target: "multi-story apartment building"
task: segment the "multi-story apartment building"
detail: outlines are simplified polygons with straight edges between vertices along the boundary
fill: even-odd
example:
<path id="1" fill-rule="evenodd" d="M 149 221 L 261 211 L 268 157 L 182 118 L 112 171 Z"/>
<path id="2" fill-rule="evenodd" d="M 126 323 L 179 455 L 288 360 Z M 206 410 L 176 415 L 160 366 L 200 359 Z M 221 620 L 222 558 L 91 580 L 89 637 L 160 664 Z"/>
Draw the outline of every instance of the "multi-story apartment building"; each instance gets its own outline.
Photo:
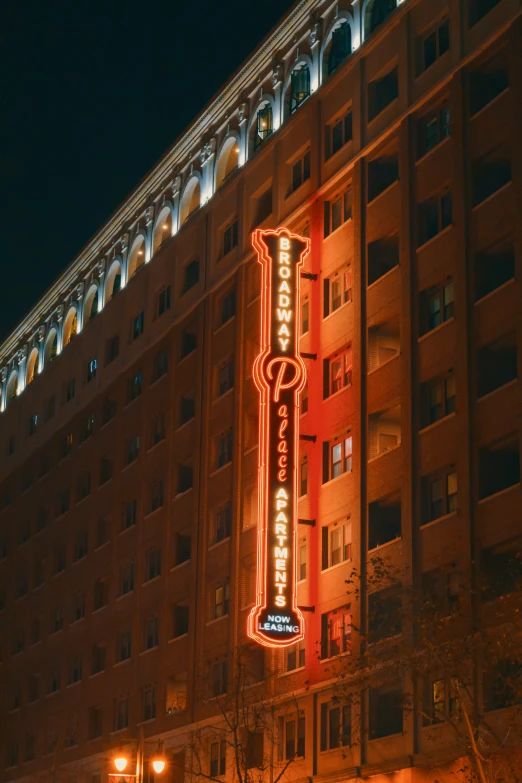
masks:
<path id="1" fill-rule="evenodd" d="M 231 688 L 240 650 L 261 682 L 270 674 L 271 705 L 294 705 L 279 716 L 270 769 L 274 781 L 280 759 L 291 759 L 285 779 L 435 781 L 463 748 L 390 698 L 390 690 L 361 686 L 358 704 L 341 705 L 334 673 L 352 650 L 351 623 L 372 641 L 371 590 L 363 578 L 351 607 L 347 580 L 353 571 L 366 575 L 372 555 L 383 553 L 419 584 L 447 566 L 469 573 L 475 585 L 485 581 L 487 568 L 512 573 L 522 536 L 520 351 L 522 343 L 522 113 L 522 24 L 520 0 L 300 0 L 1 346 L 0 485 L 1 780 L 94 779 L 106 774 L 122 733 L 164 739 L 172 780 L 187 774 L 180 762 L 196 728 L 216 722 L 216 698 Z M 282 226 L 310 240 L 300 293 L 300 349 L 307 371 L 299 423 L 297 598 L 305 623 L 304 639 L 291 648 L 260 647 L 247 636 L 247 618 L 256 599 L 257 491 L 259 396 L 251 373 L 260 348 L 260 271 L 250 239 L 253 229 Z M 212 742 L 205 775 L 233 779 L 233 748 Z M 487 599 L 476 589 L 470 600 L 478 617 Z M 481 711 L 491 707 L 478 684 L 475 698 Z M 350 728 L 356 712 L 363 729 Z"/>

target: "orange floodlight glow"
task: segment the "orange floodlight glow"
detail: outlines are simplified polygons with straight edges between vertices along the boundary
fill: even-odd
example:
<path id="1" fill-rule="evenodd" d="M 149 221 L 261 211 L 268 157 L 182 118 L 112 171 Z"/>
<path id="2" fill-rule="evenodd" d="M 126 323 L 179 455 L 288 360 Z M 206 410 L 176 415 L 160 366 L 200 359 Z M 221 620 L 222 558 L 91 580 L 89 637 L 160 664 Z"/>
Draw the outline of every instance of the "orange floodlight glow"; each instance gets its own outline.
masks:
<path id="1" fill-rule="evenodd" d="M 296 604 L 297 566 L 298 429 L 300 397 L 306 381 L 306 370 L 299 352 L 300 271 L 309 249 L 310 240 L 292 233 L 285 228 L 273 230 L 256 230 L 251 237 L 262 270 L 261 281 L 261 351 L 254 362 L 253 377 L 260 395 L 258 494 L 257 601 L 248 618 L 248 635 L 260 644 L 271 647 L 288 647 L 304 637 L 304 619 Z"/>

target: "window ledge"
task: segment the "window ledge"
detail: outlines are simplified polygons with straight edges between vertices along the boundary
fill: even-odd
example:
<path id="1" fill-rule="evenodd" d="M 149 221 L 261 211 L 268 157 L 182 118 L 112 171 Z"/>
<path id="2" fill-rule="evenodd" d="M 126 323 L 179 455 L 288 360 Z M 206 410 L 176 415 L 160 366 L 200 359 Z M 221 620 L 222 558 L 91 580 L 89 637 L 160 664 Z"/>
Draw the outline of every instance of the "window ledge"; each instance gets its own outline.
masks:
<path id="1" fill-rule="evenodd" d="M 477 403 L 481 404 L 481 402 L 490 398 L 494 395 L 500 391 L 517 385 L 518 383 L 518 378 L 514 378 L 500 386 L 488 393 L 482 396 L 477 398 Z"/>
<path id="2" fill-rule="evenodd" d="M 301 666 L 294 669 L 285 671 L 278 674 L 278 678 L 287 677 L 296 673 L 301 672 L 305 670 L 305 666 Z M 324 659 L 327 660 L 329 659 Z"/>
<path id="3" fill-rule="evenodd" d="M 453 316 L 438 324 L 438 326 L 430 330 L 419 337 L 418 336 L 417 342 L 420 343 L 426 340 L 430 336 L 436 333 L 448 324 L 449 324 L 455 321 L 455 317 Z"/>
<path id="4" fill-rule="evenodd" d="M 116 597 L 116 602 L 120 602 L 129 596 L 133 594 L 134 590 L 135 589 L 133 589 Z"/>
<path id="5" fill-rule="evenodd" d="M 352 388 L 352 384 L 350 383 L 343 387 L 337 391 L 332 393 L 322 401 L 326 402 L 334 398 L 339 395 L 343 392 L 350 388 Z"/>
<path id="6" fill-rule="evenodd" d="M 121 468 L 121 472 L 122 474 L 126 472 L 131 468 L 138 462 L 139 458 L 138 456 L 136 459 L 135 459 L 131 462 L 125 465 Z"/>
<path id="7" fill-rule="evenodd" d="M 208 547 L 209 552 L 219 548 L 220 547 L 231 540 L 231 536 L 230 535 L 216 542 L 215 542 Z"/>
<path id="8" fill-rule="evenodd" d="M 190 357 L 197 352 L 197 348 L 195 348 L 184 356 L 181 357 L 178 363 L 178 368 L 179 366 L 179 365 Z"/>
<path id="9" fill-rule="evenodd" d="M 370 201 L 367 203 L 367 207 L 373 206 L 378 200 L 386 194 L 400 181 L 400 177 L 395 180 Z"/>
<path id="10" fill-rule="evenodd" d="M 225 327 L 235 320 L 236 316 L 237 315 L 234 315 L 230 317 L 216 328 L 214 330 L 212 335 L 216 335 L 223 331 Z"/>
<path id="11" fill-rule="evenodd" d="M 348 651 L 346 652 L 340 653 L 334 656 L 329 657 L 320 659 L 320 664 L 329 663 L 345 658 L 351 655 L 352 654 Z"/>
<path id="12" fill-rule="evenodd" d="M 168 370 L 164 372 L 161 375 L 151 381 L 149 388 L 152 388 L 159 384 L 160 382 L 168 376 Z"/>
<path id="13" fill-rule="evenodd" d="M 387 365 L 398 357 L 402 355 L 402 351 L 397 351 L 397 352 L 394 356 L 387 359 L 383 362 L 373 369 L 367 372 L 367 376 L 369 376 L 375 373 L 383 367 Z"/>
<path id="14" fill-rule="evenodd" d="M 456 412 L 453 412 L 432 423 L 419 430 L 419 435 L 423 434 L 435 428 L 441 424 L 441 423 L 456 417 Z"/>
<path id="15" fill-rule="evenodd" d="M 491 107 L 495 103 L 500 100 L 501 97 L 506 94 L 509 90 L 509 85 L 477 112 L 473 115 L 470 116 L 470 122 L 474 120 Z"/>
<path id="16" fill-rule="evenodd" d="M 118 667 L 130 662 L 131 661 L 131 657 L 125 659 L 120 661 L 116 661 L 113 665 L 113 668 Z"/>
<path id="17" fill-rule="evenodd" d="M 329 566 L 325 569 L 322 569 L 320 573 L 323 574 L 329 573 L 335 570 L 341 568 L 339 567 L 344 566 L 348 563 L 352 562 L 352 558 L 348 558 L 348 559 L 342 561 L 336 564 Z"/>
<path id="18" fill-rule="evenodd" d="M 82 681 L 82 679 L 80 679 L 75 682 L 71 683 L 69 683 L 66 685 L 66 689 L 75 688 L 73 687 L 77 686 L 81 685 Z"/>
<path id="19" fill-rule="evenodd" d="M 184 566 L 190 563 L 192 561 L 189 559 L 187 560 L 182 562 L 171 567 L 170 571 L 173 571 L 183 567 Z"/>
<path id="20" fill-rule="evenodd" d="M 344 477 L 348 475 L 352 475 L 353 471 L 347 471 L 340 474 L 340 475 L 330 479 L 322 484 L 321 483 L 321 488 L 328 486 L 331 486 L 333 482 L 338 481 Z"/>
<path id="21" fill-rule="evenodd" d="M 96 609 L 93 609 L 92 614 L 93 615 L 97 614 L 101 612 L 107 608 L 108 604 L 108 603 Z"/>
<path id="22" fill-rule="evenodd" d="M 335 157 L 339 155 L 339 153 L 347 148 L 351 143 L 353 146 L 353 137 L 343 143 L 341 147 L 337 150 L 329 155 L 327 159 L 326 157 L 324 163 L 326 165 L 330 163 Z M 332 125 L 336 122 L 333 120 L 328 124 Z M 343 117 L 339 117 L 337 121 L 341 120 Z"/>
<path id="23" fill-rule="evenodd" d="M 401 731 L 402 732 L 398 732 L 388 735 L 383 735 L 385 736 L 370 739 L 369 737 L 368 741 L 369 743 L 376 742 L 378 742 L 392 738 L 402 737 L 405 733 Z"/>
<path id="24" fill-rule="evenodd" d="M 341 230 L 346 224 L 352 222 L 353 218 L 351 217 L 349 218 L 343 222 L 341 224 L 338 228 L 328 234 L 328 236 L 323 238 L 324 242 L 329 240 L 330 238 L 331 237 Z"/>
<path id="25" fill-rule="evenodd" d="M 145 514 L 143 518 L 144 520 L 146 519 L 147 520 L 158 514 L 164 507 L 164 503 L 163 505 L 157 507 L 156 509 L 152 510 Z"/>
<path id="26" fill-rule="evenodd" d="M 515 281 L 515 277 L 512 277 L 504 283 L 491 291 L 476 301 L 474 303 L 474 307 L 478 306 L 501 290 L 508 286 Z"/>
<path id="27" fill-rule="evenodd" d="M 213 619 L 206 622 L 207 627 L 218 623 L 228 618 L 229 614 L 225 614 L 221 616 Z"/>
<path id="28" fill-rule="evenodd" d="M 373 463 L 374 462 L 378 460 L 387 454 L 388 454 L 395 451 L 400 448 L 401 448 L 402 444 L 402 441 L 396 445 L 381 452 L 375 456 L 367 460 L 367 464 Z"/>
<path id="29" fill-rule="evenodd" d="M 484 504 L 493 499 L 508 493 L 516 489 L 519 489 L 521 485 L 520 482 L 518 482 L 504 489 L 490 495 L 484 498 L 478 499 L 478 505 Z"/>
<path id="30" fill-rule="evenodd" d="M 195 422 L 195 416 L 191 417 L 193 418 L 187 420 L 187 421 L 175 428 L 175 433 L 177 434 L 191 423 Z"/>
<path id="31" fill-rule="evenodd" d="M 192 488 L 194 487 L 189 487 L 189 488 L 181 492 L 177 492 L 174 497 L 174 500 L 177 500 L 185 496 L 194 489 Z"/>
<path id="32" fill-rule="evenodd" d="M 386 547 L 388 547 L 402 540 L 402 534 L 395 538 L 388 541 L 373 548 L 368 550 L 368 554 L 371 553 L 381 550 Z M 392 638 L 394 637 L 389 637 Z"/>
<path id="33" fill-rule="evenodd" d="M 231 460 L 220 467 L 214 470 L 209 473 L 209 478 L 212 478 L 217 475 L 224 471 L 232 466 L 232 460 Z"/>
<path id="34" fill-rule="evenodd" d="M 423 530 L 428 528 L 450 518 L 457 517 L 458 511 L 453 511 L 439 517 L 435 519 L 420 525 L 420 529 Z"/>
<path id="35" fill-rule="evenodd" d="M 159 645 L 155 645 L 156 646 L 140 651 L 139 653 L 139 657 L 144 656 L 159 649 Z"/>
<path id="36" fill-rule="evenodd" d="M 427 247 L 432 244 L 442 236 L 448 233 L 453 227 L 453 222 L 451 224 L 442 229 L 435 235 L 424 242 L 416 248 L 416 253 L 423 251 Z"/>
<path id="37" fill-rule="evenodd" d="M 366 290 L 368 291 L 379 284 L 398 269 L 400 268 L 400 263 L 398 263 L 384 274 L 380 276 L 377 280 L 368 285 Z"/>
<path id="38" fill-rule="evenodd" d="M 156 721 L 156 717 L 151 718 L 147 719 L 137 722 L 136 726 L 143 726 L 151 723 L 155 721 Z"/>
<path id="39" fill-rule="evenodd" d="M 249 448 L 243 452 L 245 456 L 257 450 L 258 448 L 258 444 L 255 445 Z"/>
<path id="40" fill-rule="evenodd" d="M 188 632 L 185 633 L 175 637 L 170 638 L 167 643 L 170 645 L 180 640 L 188 638 L 189 634 Z"/>
<path id="41" fill-rule="evenodd" d="M 234 386 L 232 386 L 224 392 L 222 394 L 218 394 L 218 395 L 212 402 L 213 405 L 222 400 L 228 395 L 230 395 L 234 390 Z"/>
<path id="42" fill-rule="evenodd" d="M 145 586 L 156 582 L 160 580 L 161 578 L 161 574 L 159 574 L 154 577 L 150 579 L 148 579 L 143 582 L 143 586 Z"/>
<path id="43" fill-rule="evenodd" d="M 89 675 L 88 679 L 91 680 L 94 678 L 96 678 L 103 674 L 105 674 L 105 669 L 95 672 Z"/>
<path id="44" fill-rule="evenodd" d="M 508 189 L 512 184 L 512 179 L 511 179 L 499 188 L 492 193 L 486 198 L 477 204 L 472 208 L 472 214 L 476 213 L 476 212 L 486 204 L 487 204 L 492 200 L 499 194 Z"/>
<path id="45" fill-rule="evenodd" d="M 152 444 L 147 450 L 147 454 L 151 453 L 160 446 L 166 441 L 166 436 L 160 440 L 156 443 Z"/>
<path id="46" fill-rule="evenodd" d="M 426 152 L 419 158 L 415 162 L 415 166 L 416 166 L 425 160 L 436 150 L 440 149 L 445 143 L 449 142 L 452 138 L 451 134 L 447 136 L 442 140 L 436 144 L 436 145 Z"/>

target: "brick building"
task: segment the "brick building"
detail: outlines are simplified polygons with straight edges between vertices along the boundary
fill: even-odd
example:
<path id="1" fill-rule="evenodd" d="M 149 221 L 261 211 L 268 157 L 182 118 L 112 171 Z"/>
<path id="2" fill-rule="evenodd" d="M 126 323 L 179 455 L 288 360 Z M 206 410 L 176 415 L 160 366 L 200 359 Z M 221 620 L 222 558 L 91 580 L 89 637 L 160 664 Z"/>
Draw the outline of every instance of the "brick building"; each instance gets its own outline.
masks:
<path id="1" fill-rule="evenodd" d="M 432 743 L 414 711 L 382 721 L 387 694 L 360 694 L 366 730 L 360 743 L 351 740 L 348 715 L 332 701 L 331 659 L 349 652 L 350 624 L 368 630 L 368 594 L 348 610 L 346 578 L 353 567 L 364 572 L 370 553 L 383 552 L 421 581 L 450 563 L 483 579 L 487 567 L 512 562 L 519 552 L 522 521 L 520 480 L 521 400 L 517 358 L 522 340 L 522 240 L 519 226 L 522 200 L 522 20 L 519 0 L 355 0 L 300 0 L 1 346 L 0 485 L 0 579 L 2 780 L 93 779 L 105 774 L 121 733 L 164 739 L 168 754 L 179 759 L 197 722 L 213 720 L 213 697 L 228 689 L 237 650 L 242 650 L 260 677 L 277 672 L 273 693 L 296 702 L 296 716 L 283 721 L 276 756 L 297 755 L 286 778 L 340 780 L 373 773 L 379 781 L 433 780 L 422 765 L 453 754 L 448 738 Z M 250 239 L 253 228 L 282 226 L 311 239 L 301 286 L 300 325 L 308 379 L 300 409 L 298 600 L 305 618 L 305 641 L 287 650 L 264 649 L 248 642 L 247 617 L 256 597 L 258 396 L 251 370 L 259 348 L 260 275 Z M 232 778 L 230 758 L 222 763 L 219 750 L 214 775 Z"/>

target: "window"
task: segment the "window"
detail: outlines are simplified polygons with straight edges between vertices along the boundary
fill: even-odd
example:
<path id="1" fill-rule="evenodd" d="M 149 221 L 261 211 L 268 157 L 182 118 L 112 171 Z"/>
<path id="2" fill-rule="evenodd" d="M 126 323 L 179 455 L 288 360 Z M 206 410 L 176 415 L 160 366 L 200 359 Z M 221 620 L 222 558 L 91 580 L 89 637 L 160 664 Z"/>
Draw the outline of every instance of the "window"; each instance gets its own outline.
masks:
<path id="1" fill-rule="evenodd" d="M 188 534 L 177 534 L 174 540 L 174 565 L 177 566 L 189 561 L 191 556 L 191 536 Z"/>
<path id="2" fill-rule="evenodd" d="M 475 301 L 478 301 L 515 277 L 515 261 L 514 246 L 512 238 L 507 238 L 498 245 L 483 252 L 476 254 L 474 260 L 474 289 Z"/>
<path id="3" fill-rule="evenodd" d="M 457 493 L 457 475 L 455 471 L 450 471 L 441 475 L 429 476 L 423 478 L 421 495 L 422 499 L 422 525 L 446 515 L 457 511 L 458 494 Z"/>
<path id="4" fill-rule="evenodd" d="M 215 662 L 212 666 L 212 695 L 215 696 L 221 695 L 226 693 L 228 688 L 228 665 L 226 661 L 219 662 Z"/>
<path id="5" fill-rule="evenodd" d="M 460 589 L 460 576 L 458 571 L 449 569 L 436 568 L 429 571 L 422 573 L 422 599 L 424 611 L 436 622 L 456 613 L 459 607 Z"/>
<path id="6" fill-rule="evenodd" d="M 254 151 L 258 149 L 261 144 L 273 133 L 273 115 L 271 106 L 269 103 L 265 103 L 258 111 L 256 119 L 254 123 L 255 130 L 254 135 Z"/>
<path id="7" fill-rule="evenodd" d="M 106 648 L 104 644 L 100 643 L 95 643 L 92 648 L 91 667 L 91 674 L 96 674 L 101 672 L 105 670 L 106 662 Z"/>
<path id="8" fill-rule="evenodd" d="M 31 733 L 26 733 L 24 741 L 24 762 L 28 762 L 34 760 L 36 756 L 35 753 L 35 735 Z"/>
<path id="9" fill-rule="evenodd" d="M 324 384 L 323 397 L 325 399 L 347 387 L 352 385 L 352 345 L 338 352 L 333 356 L 323 360 L 323 378 Z"/>
<path id="10" fill-rule="evenodd" d="M 63 611 L 62 607 L 58 607 L 57 609 L 52 612 L 51 619 L 51 633 L 56 633 L 63 630 Z"/>
<path id="11" fill-rule="evenodd" d="M 199 260 L 191 260 L 184 268 L 184 277 L 183 281 L 182 294 L 185 294 L 187 292 L 199 282 Z"/>
<path id="12" fill-rule="evenodd" d="M 142 702 L 143 706 L 142 711 L 142 719 L 145 721 L 154 719 L 156 716 L 156 691 L 154 686 L 143 688 L 143 697 Z"/>
<path id="13" fill-rule="evenodd" d="M 108 604 L 109 586 L 109 580 L 106 576 L 102 578 L 99 578 L 94 581 L 93 592 L 93 612 L 103 608 Z"/>
<path id="14" fill-rule="evenodd" d="M 64 514 L 69 510 L 70 498 L 70 493 L 69 489 L 67 489 L 62 491 L 57 494 L 56 515 L 58 517 Z M 41 517 L 41 521 L 43 522 L 44 517 Z"/>
<path id="15" fill-rule="evenodd" d="M 522 663 L 517 660 L 505 660 L 498 660 L 487 668 L 484 673 L 483 685 L 484 701 L 484 707 L 486 711 L 500 709 L 520 703 L 521 699 L 520 692 L 520 681 L 522 674 Z"/>
<path id="16" fill-rule="evenodd" d="M 104 457 L 100 462 L 99 485 L 101 486 L 111 480 L 113 475 L 113 465 L 112 460 L 108 457 Z"/>
<path id="17" fill-rule="evenodd" d="M 303 640 L 287 648 L 285 652 L 286 660 L 286 671 L 293 671 L 299 668 L 303 668 L 305 665 L 305 642 Z"/>
<path id="18" fill-rule="evenodd" d="M 352 555 L 352 529 L 351 522 L 340 522 L 327 526 L 323 526 L 321 530 L 322 540 L 322 571 L 351 559 Z"/>
<path id="19" fill-rule="evenodd" d="M 135 578 L 135 563 L 131 562 L 121 568 L 120 575 L 120 596 L 126 595 L 134 590 Z"/>
<path id="20" fill-rule="evenodd" d="M 434 237 L 439 233 L 452 224 L 452 196 L 451 192 L 446 192 L 419 204 L 418 211 L 418 248 Z"/>
<path id="21" fill-rule="evenodd" d="M 272 200 L 272 184 L 268 185 L 256 198 L 252 199 L 254 206 L 254 213 L 253 228 L 261 223 L 271 215 L 273 207 Z"/>
<path id="22" fill-rule="evenodd" d="M 72 619 L 73 623 L 78 621 L 84 618 L 85 614 L 85 593 L 81 592 L 77 592 L 73 598 Z"/>
<path id="23" fill-rule="evenodd" d="M 232 507 L 230 503 L 228 504 L 216 512 L 214 520 L 214 528 L 212 540 L 212 543 L 217 543 L 230 537 L 231 533 L 232 519 Z"/>
<path id="24" fill-rule="evenodd" d="M 144 627 L 144 650 L 151 650 L 159 645 L 159 617 L 150 617 L 146 619 Z"/>
<path id="25" fill-rule="evenodd" d="M 195 417 L 195 391 L 189 391 L 180 398 L 179 421 L 179 425 L 182 426 Z"/>
<path id="26" fill-rule="evenodd" d="M 144 311 L 143 311 L 133 318 L 131 322 L 131 341 L 136 340 L 144 331 Z"/>
<path id="27" fill-rule="evenodd" d="M 181 359 L 185 358 L 191 353 L 196 350 L 197 346 L 197 334 L 188 330 L 183 330 L 181 336 Z"/>
<path id="28" fill-rule="evenodd" d="M 55 665 L 51 669 L 49 678 L 48 691 L 49 694 L 55 693 L 60 690 L 60 683 L 61 679 L 60 674 L 60 670 L 59 666 Z"/>
<path id="29" fill-rule="evenodd" d="M 399 586 L 395 585 L 376 592 L 369 595 L 368 602 L 368 642 L 372 644 L 397 635 L 401 633 L 402 629 L 402 603 L 400 590 Z"/>
<path id="30" fill-rule="evenodd" d="M 12 767 L 17 765 L 18 763 L 19 752 L 18 743 L 14 741 L 11 741 L 8 746 L 6 758 L 6 768 Z"/>
<path id="31" fill-rule="evenodd" d="M 398 233 L 371 242 L 368 246 L 368 287 L 399 265 L 400 259 L 399 237 Z"/>
<path id="32" fill-rule="evenodd" d="M 308 474 L 308 467 L 307 456 L 301 459 L 299 471 L 299 497 L 303 497 L 307 494 Z"/>
<path id="33" fill-rule="evenodd" d="M 86 381 L 89 382 L 93 380 L 96 376 L 97 368 L 97 358 L 93 358 L 88 361 L 87 368 Z"/>
<path id="34" fill-rule="evenodd" d="M 483 602 L 492 601 L 515 593 L 519 593 L 522 589 L 522 542 L 518 540 L 508 540 L 494 547 L 482 550 L 480 558 L 481 570 L 481 577 L 480 582 Z"/>
<path id="35" fill-rule="evenodd" d="M 474 207 L 480 204 L 510 182 L 512 178 L 510 155 L 510 149 L 506 146 L 501 146 L 494 149 L 480 159 L 472 162 L 472 205 Z"/>
<path id="36" fill-rule="evenodd" d="M 323 442 L 323 484 L 345 473 L 352 471 L 352 454 L 353 442 L 351 434 L 341 438 L 337 438 L 332 441 Z"/>
<path id="37" fill-rule="evenodd" d="M 290 106 L 289 108 L 290 114 L 294 113 L 297 109 L 306 99 L 310 94 L 310 72 L 307 66 L 301 66 L 292 72 L 290 80 Z"/>
<path id="38" fill-rule="evenodd" d="M 295 758 L 304 758 L 305 754 L 305 746 L 306 728 L 304 710 L 299 710 L 295 715 L 280 717 L 280 734 L 282 742 L 280 749 L 280 760 L 292 761 Z"/>
<path id="39" fill-rule="evenodd" d="M 114 724 L 114 730 L 119 731 L 128 728 L 129 712 L 129 697 L 123 697 L 125 698 L 118 699 L 116 703 L 115 715 Z"/>
<path id="40" fill-rule="evenodd" d="M 233 445 L 233 431 L 229 429 L 229 431 L 220 435 L 216 440 L 216 468 L 219 469 L 232 461 Z"/>
<path id="41" fill-rule="evenodd" d="M 351 650 L 351 634 L 352 626 L 350 606 L 348 605 L 321 615 L 321 658 L 324 659 L 333 657 Z"/>
<path id="42" fill-rule="evenodd" d="M 520 455 L 518 434 L 508 436 L 502 439 L 479 448 L 479 499 L 483 499 L 520 483 Z"/>
<path id="43" fill-rule="evenodd" d="M 226 256 L 234 248 L 238 245 L 238 222 L 237 218 L 232 222 L 226 226 L 223 232 L 222 251 L 222 257 Z"/>
<path id="44" fill-rule="evenodd" d="M 69 685 L 79 682 L 82 678 L 82 660 L 81 655 L 77 654 L 72 657 L 70 662 L 69 671 L 69 679 L 68 681 Z"/>
<path id="45" fill-rule="evenodd" d="M 397 141 L 395 139 L 385 150 L 381 150 L 379 154 L 368 161 L 368 203 L 370 203 L 397 181 L 399 177 L 399 158 Z"/>
<path id="46" fill-rule="evenodd" d="M 132 638 L 130 630 L 126 630 L 118 634 L 117 651 L 117 658 L 118 662 L 122 662 L 131 658 L 131 644 Z"/>
<path id="47" fill-rule="evenodd" d="M 228 580 L 226 582 L 216 587 L 214 591 L 214 598 L 213 615 L 214 619 L 228 615 L 229 611 L 230 587 Z"/>
<path id="48" fill-rule="evenodd" d="M 403 717 L 402 704 L 403 698 L 402 691 L 398 689 L 388 688 L 369 688 L 369 733 L 370 739 L 374 739 L 402 733 L 403 729 Z"/>
<path id="49" fill-rule="evenodd" d="M 426 154 L 433 149 L 446 138 L 451 135 L 451 111 L 449 105 L 445 104 L 442 107 L 438 108 L 419 120 L 418 127 L 418 143 L 417 156 L 419 160 Z"/>
<path id="50" fill-rule="evenodd" d="M 173 607 L 173 639 L 188 634 L 189 630 L 189 607 L 185 605 L 179 604 Z"/>
<path id="51" fill-rule="evenodd" d="M 442 23 L 432 30 L 425 36 L 417 40 L 417 75 L 428 69 L 440 57 L 449 50 L 450 44 L 450 33 L 449 20 L 445 19 Z"/>
<path id="52" fill-rule="evenodd" d="M 94 434 L 94 414 L 90 414 L 82 419 L 80 426 L 80 434 L 79 438 L 81 444 L 84 442 Z M 70 443 L 70 447 L 72 450 L 72 435 L 70 435 Z"/>
<path id="53" fill-rule="evenodd" d="M 325 132 L 325 160 L 327 160 L 341 149 L 346 144 L 352 140 L 352 113 L 351 108 L 347 113 L 337 119 L 331 124 L 326 127 Z"/>
<path id="54" fill-rule="evenodd" d="M 86 498 L 90 495 L 91 489 L 91 477 L 90 473 L 85 473 L 78 477 L 77 494 L 78 502 Z"/>
<path id="55" fill-rule="evenodd" d="M 352 218 L 352 190 L 351 185 L 343 192 L 324 201 L 323 209 L 324 213 L 324 236 L 325 238 L 338 229 L 343 224 Z"/>
<path id="56" fill-rule="evenodd" d="M 133 499 L 126 502 L 123 507 L 122 512 L 122 525 L 121 529 L 126 530 L 135 525 L 137 520 L 137 499 Z"/>
<path id="57" fill-rule="evenodd" d="M 293 192 L 299 188 L 304 182 L 310 179 L 310 153 L 309 151 L 305 153 L 306 154 L 292 165 L 292 179 L 291 192 Z"/>
<path id="58" fill-rule="evenodd" d="M 234 361 L 231 359 L 220 364 L 218 368 L 218 397 L 223 395 L 228 391 L 233 388 L 234 382 Z"/>
<path id="59" fill-rule="evenodd" d="M 492 10 L 496 6 L 499 4 L 500 0 L 471 0 L 469 6 L 468 14 L 469 26 L 472 27 Z"/>
<path id="60" fill-rule="evenodd" d="M 46 400 L 44 413 L 44 417 L 45 421 L 49 421 L 53 417 L 55 413 L 56 401 L 56 397 L 53 395 Z"/>
<path id="61" fill-rule="evenodd" d="M 497 54 L 488 61 L 480 64 L 478 68 L 470 73 L 470 115 L 473 116 L 484 108 L 509 87 L 509 68 L 506 49 Z"/>
<path id="62" fill-rule="evenodd" d="M 87 530 L 82 530 L 77 533 L 75 541 L 74 554 L 74 563 L 86 557 L 88 553 L 88 534 Z"/>
<path id="63" fill-rule="evenodd" d="M 178 466 L 178 472 L 177 493 L 179 494 L 183 493 L 187 491 L 193 487 L 193 466 L 190 464 L 182 464 Z"/>
<path id="64" fill-rule="evenodd" d="M 326 72 L 329 77 L 336 69 L 346 58 L 352 51 L 351 30 L 349 22 L 345 21 L 333 30 L 329 50 L 327 55 Z"/>
<path id="65" fill-rule="evenodd" d="M 147 552 L 146 556 L 145 581 L 149 581 L 160 576 L 161 572 L 161 549 L 152 549 Z"/>
<path id="66" fill-rule="evenodd" d="M 108 423 L 112 419 L 116 416 L 117 410 L 117 403 L 115 399 L 105 398 L 103 403 L 102 414 L 102 424 L 104 425 Z"/>
<path id="67" fill-rule="evenodd" d="M 323 316 L 326 317 L 337 310 L 344 304 L 352 301 L 353 296 L 352 291 L 352 269 L 349 267 L 337 272 L 329 277 L 324 279 L 323 284 Z"/>
<path id="68" fill-rule="evenodd" d="M 109 541 L 109 525 L 106 519 L 101 518 L 97 521 L 96 532 L 96 549 L 102 546 Z"/>
<path id="69" fill-rule="evenodd" d="M 40 558 L 34 561 L 33 570 L 33 589 L 36 589 L 43 584 L 43 562 Z"/>
<path id="70" fill-rule="evenodd" d="M 332 702 L 328 702 L 320 704 L 320 750 L 324 751 L 351 745 L 351 705 L 345 705 L 341 706 Z"/>
<path id="71" fill-rule="evenodd" d="M 29 422 L 29 434 L 30 436 L 36 433 L 38 422 L 38 416 L 39 415 L 35 414 L 30 417 Z"/>
<path id="72" fill-rule="evenodd" d="M 157 296 L 157 300 L 156 311 L 158 317 L 164 314 L 168 310 L 170 310 L 171 302 L 171 286 L 169 285 L 162 288 L 159 292 Z"/>
<path id="73" fill-rule="evenodd" d="M 164 413 L 158 413 L 150 420 L 150 447 L 153 447 L 165 439 L 166 435 L 166 417 Z"/>
<path id="74" fill-rule="evenodd" d="M 9 457 L 10 456 L 15 453 L 16 445 L 16 438 L 13 434 L 9 438 L 8 443 L 8 447 L 7 451 Z"/>
<path id="75" fill-rule="evenodd" d="M 131 464 L 137 460 L 139 455 L 139 451 L 140 441 L 139 435 L 135 435 L 126 441 L 125 446 L 125 459 L 124 464 L 127 466 Z"/>
<path id="76" fill-rule="evenodd" d="M 224 324 L 236 315 L 236 291 L 234 287 L 221 297 L 219 304 L 219 326 Z"/>
<path id="77" fill-rule="evenodd" d="M 161 480 L 157 480 L 152 483 L 149 489 L 149 498 L 150 496 L 149 505 L 150 513 L 151 513 L 162 507 L 164 502 L 164 482 Z"/>
<path id="78" fill-rule="evenodd" d="M 302 301 L 301 308 L 301 335 L 308 333 L 309 329 L 309 310 L 310 310 L 308 297 Z"/>
<path id="79" fill-rule="evenodd" d="M 400 496 L 390 496 L 392 497 L 382 498 L 369 504 L 368 519 L 369 526 L 368 539 L 368 549 L 370 550 L 401 537 L 401 500 Z"/>
<path id="80" fill-rule="evenodd" d="M 445 417 L 455 412 L 456 408 L 455 402 L 456 398 L 455 379 L 454 375 L 450 375 L 445 378 L 441 378 L 422 384 L 421 389 L 422 410 L 421 413 L 421 426 L 425 427 L 440 420 Z"/>
<path id="81" fill-rule="evenodd" d="M 142 391 L 143 379 L 142 373 L 141 371 L 135 375 L 127 381 L 127 403 L 130 403 L 136 399 L 141 395 Z"/>
<path id="82" fill-rule="evenodd" d="M 226 774 L 226 742 L 223 740 L 210 743 L 210 777 L 216 777 Z"/>
<path id="83" fill-rule="evenodd" d="M 162 377 L 167 374 L 168 370 L 168 361 L 169 357 L 167 351 L 160 351 L 154 356 L 153 365 L 153 380 L 154 382 L 158 380 Z"/>
<path id="84" fill-rule="evenodd" d="M 398 68 L 395 67 L 384 75 L 368 84 L 368 120 L 371 121 L 377 117 L 380 113 L 398 97 Z"/>
<path id="85" fill-rule="evenodd" d="M 437 327 L 442 323 L 454 317 L 454 284 L 452 279 L 444 284 L 440 284 L 432 287 L 421 292 L 419 297 L 420 305 L 420 320 L 421 334 L 425 334 Z"/>
<path id="86" fill-rule="evenodd" d="M 114 335 L 106 341 L 105 361 L 105 365 L 109 364 L 117 358 L 119 354 L 119 335 Z"/>
<path id="87" fill-rule="evenodd" d="M 517 361 L 517 345 L 516 334 L 513 332 L 479 349 L 477 353 L 477 394 L 479 398 L 488 394 L 517 379 L 518 372 Z"/>
<path id="88" fill-rule="evenodd" d="M 38 700 L 40 695 L 40 687 L 39 676 L 32 674 L 29 679 L 28 696 L 28 702 L 30 703 L 34 702 Z"/>
<path id="89" fill-rule="evenodd" d="M 66 552 L 65 545 L 61 545 L 55 550 L 54 554 L 53 571 L 53 576 L 61 573 L 65 570 L 66 566 Z"/>

